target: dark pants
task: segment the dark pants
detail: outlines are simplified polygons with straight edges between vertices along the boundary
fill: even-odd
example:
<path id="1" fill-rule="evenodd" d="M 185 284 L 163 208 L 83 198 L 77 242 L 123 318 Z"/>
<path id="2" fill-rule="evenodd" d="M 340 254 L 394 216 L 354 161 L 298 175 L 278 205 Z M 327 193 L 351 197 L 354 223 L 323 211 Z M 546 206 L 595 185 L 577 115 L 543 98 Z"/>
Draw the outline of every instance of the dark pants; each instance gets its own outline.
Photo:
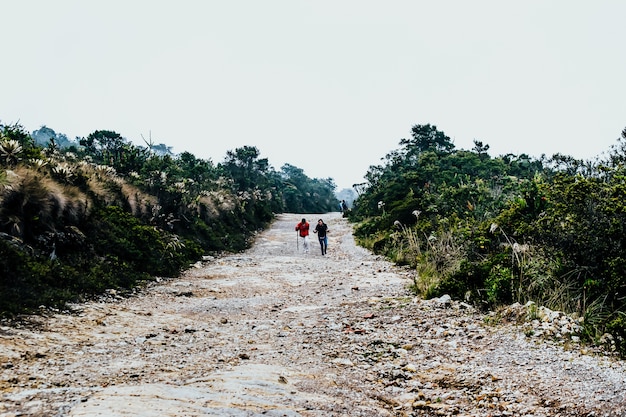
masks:
<path id="1" fill-rule="evenodd" d="M 320 247 L 321 245 L 321 251 L 322 255 L 325 255 L 327 250 L 327 237 L 325 236 L 323 237 L 319 237 Z"/>

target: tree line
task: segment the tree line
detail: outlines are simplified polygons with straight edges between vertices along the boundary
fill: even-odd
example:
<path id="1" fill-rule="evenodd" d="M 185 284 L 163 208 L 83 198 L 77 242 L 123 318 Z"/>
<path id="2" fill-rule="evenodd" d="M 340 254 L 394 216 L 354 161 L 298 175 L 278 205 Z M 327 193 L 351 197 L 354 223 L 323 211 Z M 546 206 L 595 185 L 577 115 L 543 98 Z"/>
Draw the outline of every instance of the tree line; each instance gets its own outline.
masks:
<path id="1" fill-rule="evenodd" d="M 589 162 L 561 154 L 533 158 L 525 154 L 491 157 L 488 153 L 489 146 L 476 140 L 471 150 L 456 149 L 451 139 L 434 125 L 413 125 L 410 138 L 400 140 L 400 147 L 384 156 L 382 164 L 370 167 L 362 184 L 355 185 L 359 195 L 349 216 L 356 223 L 355 236 L 360 244 L 398 263 L 408 265 L 417 271 L 413 286 L 415 292 L 427 298 L 449 294 L 483 309 L 493 309 L 516 302 L 524 304 L 528 301 L 577 316 L 584 328 L 583 338 L 592 343 L 604 343 L 619 354 L 626 354 L 626 128 L 608 153 Z"/>
<path id="2" fill-rule="evenodd" d="M 489 156 L 489 145 L 476 140 L 471 150 L 456 149 L 452 140 L 434 125 L 413 125 L 411 135 L 383 158 L 382 164 L 368 168 L 364 183 L 354 185 L 358 196 L 349 212 L 359 244 L 396 262 L 416 269 L 413 290 L 426 298 L 448 294 L 483 309 L 495 309 L 513 303 L 531 302 L 577 316 L 585 330 L 580 336 L 590 342 L 606 344 L 623 356 L 626 351 L 626 128 L 605 155 L 588 162 L 562 154 L 534 158 L 525 154 Z M 29 135 L 20 125 L 0 125 L 0 317 L 38 311 L 40 307 L 66 308 L 69 303 L 96 296 L 111 288 L 128 291 L 156 277 L 174 277 L 203 256 L 246 249 L 258 231 L 267 226 L 277 212 L 315 213 L 335 211 L 338 206 L 333 179 L 309 179 L 301 168 L 286 164 L 277 172 L 253 145 L 228 151 L 222 163 L 200 159 L 187 152 L 175 156 L 165 144 L 136 146 L 114 131 L 100 130 L 73 141 L 45 126 Z"/>
<path id="3" fill-rule="evenodd" d="M 204 256 L 240 251 L 248 247 L 255 235 L 272 221 L 277 212 L 334 212 L 338 205 L 333 179 L 310 178 L 298 167 L 286 164 L 279 171 L 273 168 L 256 147 L 246 146 L 229 151 L 222 162 L 200 159 L 187 151 L 175 156 L 167 145 L 146 141 L 145 147 L 134 145 L 115 131 L 97 130 L 85 137 L 72 140 L 45 126 L 29 134 L 21 125 L 0 125 L 0 317 L 13 317 L 22 313 L 38 312 L 40 307 L 66 309 L 69 303 L 100 295 L 106 290 L 131 291 L 139 284 L 161 277 L 174 277 Z"/>

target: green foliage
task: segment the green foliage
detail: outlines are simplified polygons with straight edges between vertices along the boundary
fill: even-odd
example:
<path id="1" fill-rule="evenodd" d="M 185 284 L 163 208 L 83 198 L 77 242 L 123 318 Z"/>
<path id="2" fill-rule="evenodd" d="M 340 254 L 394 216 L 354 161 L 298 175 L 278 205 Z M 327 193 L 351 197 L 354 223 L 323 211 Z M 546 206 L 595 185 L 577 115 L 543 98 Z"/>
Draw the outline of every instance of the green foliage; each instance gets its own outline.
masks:
<path id="1" fill-rule="evenodd" d="M 606 331 L 612 336 L 613 344 L 610 348 L 615 349 L 617 353 L 621 355 L 621 357 L 626 357 L 626 313 L 620 310 L 611 320 L 607 322 Z"/>
<path id="2" fill-rule="evenodd" d="M 0 124 L 0 168 L 13 167 L 22 161 L 26 161 L 42 157 L 41 149 L 37 147 L 33 139 L 21 126 L 16 124 L 11 126 Z"/>
<path id="3" fill-rule="evenodd" d="M 0 243 L 0 316 L 11 316 L 22 313 L 33 313 L 38 311 L 41 306 L 60 308 L 65 308 L 66 303 L 78 301 L 84 297 L 96 295 L 108 288 L 129 288 L 139 280 L 149 279 L 147 274 L 139 273 L 128 265 L 110 259 L 87 257 L 77 262 L 61 262 L 37 251 L 19 241 L 8 241 L 4 238 Z"/>
<path id="4" fill-rule="evenodd" d="M 402 139 L 400 142 L 401 145 L 405 145 L 405 149 L 409 150 L 408 155 L 412 155 L 414 151 L 416 153 L 430 151 L 434 151 L 440 153 L 446 153 L 451 151 L 454 147 L 452 140 L 441 131 L 440 131 L 434 126 L 428 124 L 426 125 L 414 125 L 411 131 L 412 137 L 409 139 Z"/>
<path id="5" fill-rule="evenodd" d="M 504 303 L 509 303 L 512 301 L 513 297 L 512 291 L 513 281 L 512 271 L 508 268 L 501 265 L 494 265 L 486 279 L 484 284 L 486 288 L 487 299 L 492 305 L 496 305 Z"/>
<path id="6" fill-rule="evenodd" d="M 482 308 L 495 308 L 506 303 L 534 301 L 551 308 L 585 317 L 584 325 L 588 340 L 596 340 L 608 330 L 615 336 L 616 343 L 623 339 L 626 287 L 626 144 L 626 130 L 606 161 L 584 162 L 561 154 L 535 160 L 523 154 L 518 156 L 510 154 L 494 158 L 487 154 L 489 146 L 477 141 L 472 151 L 456 150 L 448 137 L 431 125 L 417 125 L 412 128 L 412 138 L 400 140 L 401 148 L 386 155 L 383 165 L 370 167 L 350 216 L 356 223 L 355 234 L 359 242 L 397 262 L 414 266 L 417 273 L 413 288 L 425 297 L 447 294 L 469 301 Z"/>
<path id="7" fill-rule="evenodd" d="M 187 249 L 186 244 L 175 235 L 160 230 L 153 226 L 141 224 L 137 218 L 117 207 L 110 206 L 105 208 L 94 215 L 94 220 L 85 231 L 96 255 L 105 259 L 111 259 L 120 264 L 130 266 L 133 270 L 150 275 L 161 276 L 176 276 L 193 259 L 197 258 L 202 254 L 196 249 Z"/>
<path id="8" fill-rule="evenodd" d="M 485 285 L 495 265 L 497 265 L 496 260 L 487 260 L 472 262 L 468 260 L 462 260 L 459 266 L 458 270 L 442 278 L 439 284 L 429 293 L 424 295 L 430 297 L 448 294 L 453 297 L 471 302 L 475 305 L 481 307 L 488 305 L 489 301 L 486 296 Z"/>
<path id="9" fill-rule="evenodd" d="M 203 255 L 225 251 L 240 251 L 248 247 L 256 232 L 269 224 L 277 213 L 296 209 L 311 212 L 334 211 L 337 206 L 332 179 L 309 179 L 299 168 L 293 167 L 287 172 L 276 172 L 254 147 L 245 147 L 228 152 L 225 162 L 216 166 L 209 160 L 202 160 L 186 152 L 177 156 L 172 154 L 169 147 L 148 142 L 146 147 L 136 147 L 115 131 L 99 130 L 74 142 L 44 126 L 33 133 L 36 141 L 19 126 L 0 126 L 0 256 L 0 316 L 36 311 L 41 305 L 63 307 L 65 303 L 97 295 L 110 288 L 128 289 L 155 276 L 176 276 Z"/>
<path id="10" fill-rule="evenodd" d="M 295 213 L 323 213 L 337 210 L 339 202 L 334 193 L 336 186 L 332 179 L 311 179 L 304 174 L 303 170 L 294 166 L 286 163 L 281 169 L 281 179 L 285 186 L 282 193 L 285 211 Z"/>

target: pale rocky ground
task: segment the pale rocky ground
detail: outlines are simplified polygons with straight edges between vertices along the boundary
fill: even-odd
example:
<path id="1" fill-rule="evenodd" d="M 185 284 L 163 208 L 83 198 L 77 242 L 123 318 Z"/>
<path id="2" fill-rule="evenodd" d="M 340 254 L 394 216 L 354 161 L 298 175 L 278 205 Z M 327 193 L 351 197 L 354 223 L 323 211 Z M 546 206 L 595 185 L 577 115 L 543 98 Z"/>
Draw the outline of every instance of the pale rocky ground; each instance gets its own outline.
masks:
<path id="1" fill-rule="evenodd" d="M 196 265 L 178 279 L 160 281 L 128 298 L 112 295 L 101 301 L 75 306 L 79 313 L 32 319 L 30 324 L 0 326 L 0 416 L 509 416 L 626 416 L 626 366 L 612 357 L 591 353 L 575 343 L 555 343 L 525 336 L 526 328 L 512 324 L 491 325 L 483 316 L 465 304 L 443 299 L 424 301 L 409 293 L 410 271 L 396 267 L 354 245 L 349 224 L 336 213 L 322 216 L 330 226 L 328 255 L 322 257 L 314 235 L 309 255 L 296 250 L 295 225 L 302 215 L 281 214 L 270 230 L 259 235 L 254 247 L 245 253 L 226 256 Z M 309 218 L 314 225 L 319 214 Z"/>

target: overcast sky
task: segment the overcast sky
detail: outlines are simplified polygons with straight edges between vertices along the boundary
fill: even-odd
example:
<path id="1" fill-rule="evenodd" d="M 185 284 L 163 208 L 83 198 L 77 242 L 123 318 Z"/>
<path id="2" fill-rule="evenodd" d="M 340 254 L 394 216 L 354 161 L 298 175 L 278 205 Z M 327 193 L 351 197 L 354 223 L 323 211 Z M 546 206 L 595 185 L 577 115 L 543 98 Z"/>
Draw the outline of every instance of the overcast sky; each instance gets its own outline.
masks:
<path id="1" fill-rule="evenodd" d="M 173 147 L 174 153 L 188 151 L 200 158 L 221 162 L 227 151 L 246 145 L 255 146 L 277 171 L 285 162 L 302 168 L 310 178 L 333 178 L 340 189 L 361 182 L 370 165 L 377 165 L 416 124 L 433 124 L 452 138 L 458 149 L 472 149 L 474 139 L 489 145 L 491 156 L 525 153 L 537 157 L 558 152 L 589 160 L 615 145 L 626 122 L 626 0 L 582 0 L 452 0 L 448 1 L 392 0 L 379 1 L 357 0 L 109 0 L 103 1 L 27 0 L 1 2 L 0 123 L 19 123 L 29 132 L 45 125 L 73 139 L 101 129 L 114 130 L 135 144 L 143 145 L 142 137 Z"/>

